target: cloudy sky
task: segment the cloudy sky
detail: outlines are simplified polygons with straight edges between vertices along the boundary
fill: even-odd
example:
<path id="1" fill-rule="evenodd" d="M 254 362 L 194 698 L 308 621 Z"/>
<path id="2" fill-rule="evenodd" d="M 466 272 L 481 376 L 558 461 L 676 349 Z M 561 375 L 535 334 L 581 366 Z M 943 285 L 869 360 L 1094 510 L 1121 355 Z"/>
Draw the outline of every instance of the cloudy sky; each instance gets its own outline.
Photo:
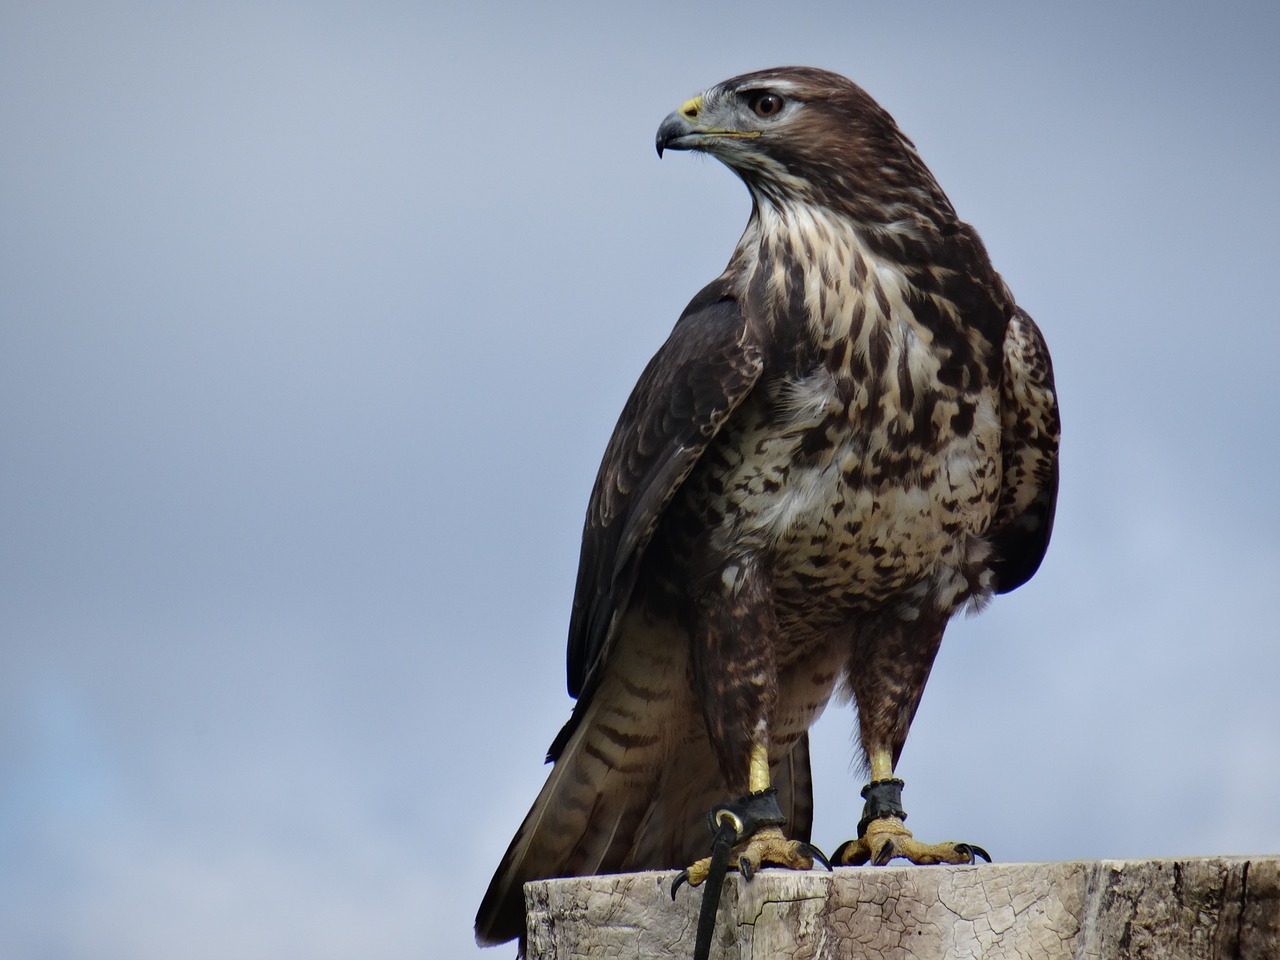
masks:
<path id="1" fill-rule="evenodd" d="M 1280 324 L 1274 291 L 1280 254 L 1280 13 L 1274 3 L 988 4 L 754 3 L 691 5 L 347 3 L 45 3 L 0 7 L 0 955 L 64 960 L 476 957 L 469 924 L 488 876 L 546 773 L 540 757 L 566 715 L 562 652 L 581 518 L 600 453 L 631 384 L 690 296 L 721 269 L 749 213 L 745 189 L 716 162 L 653 153 L 656 124 L 684 99 L 730 74 L 789 62 L 825 66 L 857 79 L 898 118 L 1052 345 L 1066 426 L 1056 540 L 1036 580 L 950 630 L 903 761 L 912 826 L 926 839 L 972 839 L 1003 861 L 1280 852 L 1280 655 L 1275 598 L 1280 585 Z M 816 731 L 817 843 L 830 849 L 854 829 L 860 782 L 849 773 L 850 711 L 832 709 Z"/>

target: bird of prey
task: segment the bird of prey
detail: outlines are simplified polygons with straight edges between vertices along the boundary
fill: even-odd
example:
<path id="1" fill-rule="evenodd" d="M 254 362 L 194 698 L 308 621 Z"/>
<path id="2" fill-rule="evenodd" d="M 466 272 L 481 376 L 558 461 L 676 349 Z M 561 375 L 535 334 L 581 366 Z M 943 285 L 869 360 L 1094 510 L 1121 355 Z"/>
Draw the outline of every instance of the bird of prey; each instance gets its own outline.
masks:
<path id="1" fill-rule="evenodd" d="M 1026 582 L 1038 568 L 1050 537 L 1056 500 L 1059 417 L 1049 355 L 1040 331 L 997 274 L 976 231 L 962 220 L 893 118 L 856 84 L 822 69 L 787 67 L 734 76 L 688 101 L 661 122 L 656 148 L 709 153 L 742 178 L 753 200 L 749 221 L 723 272 L 694 297 L 632 391 L 605 452 L 588 506 L 568 641 L 568 686 L 577 706 L 550 749 L 551 774 L 497 869 L 475 920 L 478 943 L 495 944 L 523 935 L 522 884 L 530 879 L 671 868 L 695 886 L 708 874 L 707 814 L 733 830 L 733 863 L 748 873 L 763 864 L 810 868 L 812 797 L 807 730 L 835 693 L 853 699 L 868 778 L 855 834 L 832 858 L 844 864 L 971 862 L 980 849 L 965 843 L 923 844 L 905 828 L 897 763 L 949 618 Z"/>

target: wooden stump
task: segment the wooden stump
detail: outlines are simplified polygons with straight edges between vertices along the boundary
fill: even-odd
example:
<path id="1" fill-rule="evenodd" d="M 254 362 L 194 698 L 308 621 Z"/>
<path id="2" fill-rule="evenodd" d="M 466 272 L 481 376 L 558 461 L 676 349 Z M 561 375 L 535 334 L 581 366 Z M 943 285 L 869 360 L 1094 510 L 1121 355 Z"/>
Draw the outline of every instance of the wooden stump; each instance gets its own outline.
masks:
<path id="1" fill-rule="evenodd" d="M 776 958 L 982 958 L 986 960 L 1108 960 L 1122 958 L 1280 960 L 1280 857 L 1255 857 L 911 867 L 841 868 L 832 873 L 764 870 L 748 883 L 735 873 L 726 879 L 711 956 L 712 960 L 772 960 Z M 673 904 L 669 892 L 674 871 L 540 881 L 526 885 L 530 960 L 571 960 L 575 958 L 690 958 L 702 891 L 682 888 Z"/>

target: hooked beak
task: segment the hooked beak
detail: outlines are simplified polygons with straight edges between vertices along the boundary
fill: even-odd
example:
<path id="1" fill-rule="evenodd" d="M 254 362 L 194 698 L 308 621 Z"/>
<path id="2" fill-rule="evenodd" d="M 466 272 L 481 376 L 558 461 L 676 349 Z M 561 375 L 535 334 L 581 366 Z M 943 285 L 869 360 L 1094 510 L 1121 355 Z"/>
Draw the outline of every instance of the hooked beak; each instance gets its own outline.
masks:
<path id="1" fill-rule="evenodd" d="M 683 150 L 694 149 L 702 132 L 695 127 L 695 123 L 702 109 L 702 97 L 698 96 L 688 101 L 666 117 L 659 127 L 656 138 L 656 149 L 660 159 L 666 149 Z"/>

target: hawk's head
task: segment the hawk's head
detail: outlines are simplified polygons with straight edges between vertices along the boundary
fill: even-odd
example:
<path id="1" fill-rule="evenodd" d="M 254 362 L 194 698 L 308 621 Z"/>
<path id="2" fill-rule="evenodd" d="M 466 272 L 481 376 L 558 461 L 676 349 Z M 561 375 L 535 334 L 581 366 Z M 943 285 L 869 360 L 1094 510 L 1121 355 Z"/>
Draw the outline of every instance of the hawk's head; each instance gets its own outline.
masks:
<path id="1" fill-rule="evenodd" d="M 718 158 L 741 176 L 755 197 L 780 205 L 799 203 L 819 204 L 862 219 L 895 220 L 912 210 L 942 219 L 954 216 L 949 203 L 894 120 L 862 88 L 836 73 L 805 67 L 780 67 L 742 75 L 717 84 L 668 115 L 658 130 L 656 144 L 660 156 L 667 149 L 703 151 Z"/>

